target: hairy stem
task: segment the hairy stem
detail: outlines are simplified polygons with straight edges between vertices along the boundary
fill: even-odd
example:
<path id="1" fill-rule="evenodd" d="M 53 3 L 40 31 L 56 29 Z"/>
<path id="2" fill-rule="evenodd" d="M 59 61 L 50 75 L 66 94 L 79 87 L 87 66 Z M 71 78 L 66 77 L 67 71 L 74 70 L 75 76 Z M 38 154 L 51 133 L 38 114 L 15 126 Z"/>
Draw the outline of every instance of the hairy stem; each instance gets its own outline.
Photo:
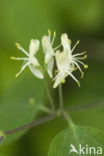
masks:
<path id="1" fill-rule="evenodd" d="M 53 98 L 51 94 L 49 86 L 47 81 L 46 80 L 45 78 L 45 82 L 47 91 L 48 97 L 52 110 L 55 110 L 55 106 Z"/>
<path id="2" fill-rule="evenodd" d="M 31 128 L 38 125 L 43 124 L 46 122 L 50 121 L 56 118 L 57 116 L 57 114 L 55 113 L 52 114 L 47 116 L 43 118 L 37 120 L 29 123 L 26 125 L 24 125 L 20 127 L 15 128 L 7 131 L 4 131 L 4 132 L 5 135 L 9 135 L 13 134 L 17 132 L 23 131 L 23 130 Z"/>
<path id="3" fill-rule="evenodd" d="M 63 112 L 63 98 L 62 89 L 62 85 L 60 83 L 59 88 L 59 99 L 60 109 L 61 115 Z"/>

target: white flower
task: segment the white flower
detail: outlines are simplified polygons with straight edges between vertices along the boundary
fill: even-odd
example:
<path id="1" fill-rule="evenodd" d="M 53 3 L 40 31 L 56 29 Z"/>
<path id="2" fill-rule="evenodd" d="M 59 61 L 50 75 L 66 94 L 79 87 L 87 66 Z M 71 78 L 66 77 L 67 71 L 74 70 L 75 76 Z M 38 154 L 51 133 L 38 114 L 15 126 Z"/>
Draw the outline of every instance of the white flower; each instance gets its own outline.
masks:
<path id="1" fill-rule="evenodd" d="M 75 48 L 79 42 L 78 40 L 77 42 L 71 50 L 71 42 L 68 38 L 67 34 L 62 34 L 61 38 L 61 42 L 63 47 L 63 52 L 57 51 L 55 55 L 57 67 L 58 69 L 58 73 L 54 79 L 55 81 L 53 88 L 56 88 L 59 84 L 63 82 L 68 75 L 72 77 L 78 84 L 79 87 L 80 85 L 80 83 L 79 82 L 72 73 L 72 72 L 76 70 L 76 66 L 78 68 L 82 75 L 83 78 L 83 73 L 81 67 L 80 69 L 79 63 L 83 65 L 85 67 L 83 68 L 88 68 L 88 65 L 86 65 L 81 61 L 79 60 L 82 60 L 86 58 L 88 56 L 83 54 L 85 54 L 85 52 L 81 53 L 73 54 L 73 52 Z M 83 55 L 85 56 L 80 56 Z"/>
<path id="2" fill-rule="evenodd" d="M 16 43 L 17 48 L 23 52 L 27 57 L 15 58 L 17 57 L 11 57 L 11 59 L 16 60 L 20 60 L 24 61 L 24 64 L 21 69 L 16 75 L 17 78 L 27 66 L 28 66 L 33 74 L 37 77 L 41 79 L 43 79 L 43 75 L 39 68 L 40 68 L 40 65 L 38 61 L 34 55 L 36 54 L 39 49 L 39 44 L 40 44 L 39 40 L 33 40 L 33 38 L 30 42 L 29 50 L 29 54 L 25 49 L 22 48 L 20 44 Z"/>
<path id="3" fill-rule="evenodd" d="M 52 40 L 51 39 L 51 32 L 49 29 L 48 34 L 48 36 L 44 35 L 42 39 L 43 53 L 44 51 L 45 57 L 45 62 L 47 70 L 48 73 L 51 78 L 53 77 L 52 70 L 53 72 L 54 62 L 54 51 L 61 45 L 59 45 L 55 48 L 53 50 L 53 46 L 52 48 L 56 34 L 56 32 L 54 32 Z"/>

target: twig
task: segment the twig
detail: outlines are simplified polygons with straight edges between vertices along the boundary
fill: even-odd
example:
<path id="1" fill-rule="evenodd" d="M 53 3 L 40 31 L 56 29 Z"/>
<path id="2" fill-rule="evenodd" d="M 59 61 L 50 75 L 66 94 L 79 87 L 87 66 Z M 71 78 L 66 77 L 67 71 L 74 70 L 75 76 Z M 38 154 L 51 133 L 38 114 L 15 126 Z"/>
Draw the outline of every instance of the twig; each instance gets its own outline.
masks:
<path id="1" fill-rule="evenodd" d="M 86 110 L 88 110 L 95 107 L 102 106 L 104 105 L 104 100 L 99 101 L 97 102 L 84 105 L 73 106 L 67 107 L 64 109 L 66 110 L 70 112 L 70 113 L 83 111 Z"/>
<path id="2" fill-rule="evenodd" d="M 47 122 L 56 118 L 57 116 L 57 114 L 55 113 L 52 114 L 47 116 L 43 118 L 37 120 L 29 123 L 26 125 L 24 125 L 20 127 L 15 128 L 10 130 L 4 131 L 5 135 L 10 135 L 15 133 L 18 132 L 22 131 L 28 128 L 31 128 L 38 125 L 43 124 L 46 122 Z"/>
<path id="3" fill-rule="evenodd" d="M 67 113 L 68 112 L 63 111 L 62 113 L 63 117 L 67 120 L 69 125 L 73 123 L 71 118 L 70 117 Z"/>
<path id="4" fill-rule="evenodd" d="M 50 91 L 48 84 L 48 83 L 45 78 L 45 82 L 47 91 L 48 97 L 52 110 L 55 110 L 55 105 L 51 94 Z"/>

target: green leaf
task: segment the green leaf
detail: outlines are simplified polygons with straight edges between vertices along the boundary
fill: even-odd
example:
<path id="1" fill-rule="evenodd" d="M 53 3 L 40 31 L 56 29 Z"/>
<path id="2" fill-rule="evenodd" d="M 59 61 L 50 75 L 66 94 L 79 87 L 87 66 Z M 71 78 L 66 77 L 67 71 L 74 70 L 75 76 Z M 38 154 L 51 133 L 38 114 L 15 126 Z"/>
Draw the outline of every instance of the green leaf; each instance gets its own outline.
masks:
<path id="1" fill-rule="evenodd" d="M 48 156 L 76 156 L 80 155 L 82 156 L 86 155 L 88 156 L 93 155 L 97 155 L 97 152 L 102 152 L 104 145 L 104 133 L 101 131 L 100 130 L 85 126 L 81 126 L 73 125 L 65 129 L 56 136 L 53 140 L 50 147 L 49 151 Z M 79 153 L 72 152 L 71 154 L 70 151 L 72 148 L 72 146 L 74 146 L 78 152 Z M 85 148 L 84 149 L 83 152 L 80 150 L 80 146 Z M 90 147 L 94 147 L 95 149 L 91 150 Z M 87 154 L 87 150 L 88 148 L 88 152 Z M 91 154 L 88 153 L 92 152 L 91 153 Z M 96 154 L 93 153 L 95 152 Z M 103 154 L 101 155 L 103 156 Z"/>
<path id="2" fill-rule="evenodd" d="M 104 124 L 102 124 L 102 120 L 104 117 L 104 101 L 100 102 L 100 101 L 98 102 L 99 101 L 92 103 L 93 107 L 91 109 L 90 104 L 88 108 L 86 106 L 84 111 L 82 108 L 82 111 L 80 106 L 78 111 L 78 107 L 74 113 L 74 109 L 72 113 L 70 113 L 70 114 L 72 118 L 76 124 L 85 125 L 91 126 L 99 129 L 104 130 Z M 94 104 L 95 104 L 97 103 L 97 105 L 94 106 Z"/>
<path id="3" fill-rule="evenodd" d="M 75 82 L 70 78 L 68 80 L 66 84 L 66 89 L 64 96 L 64 103 L 67 105 L 81 105 L 81 104 L 85 105 L 90 103 L 93 102 L 100 100 L 104 97 L 103 91 L 104 89 L 104 82 L 103 84 L 104 76 L 103 69 L 104 63 L 102 62 L 95 62 L 97 61 L 93 62 L 93 61 L 88 63 L 89 67 L 87 71 L 86 71 L 83 79 L 81 81 L 80 77 L 78 77 L 77 73 L 74 73 L 77 78 L 80 82 L 82 87 L 78 88 Z"/>
<path id="4" fill-rule="evenodd" d="M 14 85 L 13 85 L 9 88 L 0 105 L 0 130 L 4 131 L 13 129 L 19 127 L 28 123 L 32 121 L 36 116 L 39 111 L 39 109 L 40 105 L 44 103 L 44 90 L 45 92 L 44 82 L 41 80 L 36 79 L 34 76 L 23 77 L 22 76 L 17 79 L 15 79 Z M 7 137 L 3 143 L 9 143 L 17 139 L 23 135 L 25 131 L 24 131 L 8 136 Z"/>
<path id="5" fill-rule="evenodd" d="M 104 63 L 102 62 L 93 62 L 93 61 L 88 63 L 89 67 L 88 72 L 87 70 L 83 79 L 84 80 L 80 80 L 81 84 L 81 86 L 79 89 L 73 80 L 71 85 L 71 79 L 69 80 L 68 81 L 66 85 L 66 91 L 64 91 L 64 104 L 68 106 L 66 108 L 69 112 L 74 122 L 79 125 L 86 125 L 97 128 L 103 130 L 104 130 L 104 124 L 102 124 L 102 120 L 104 117 L 104 82 L 103 84 L 104 76 L 103 69 Z"/>

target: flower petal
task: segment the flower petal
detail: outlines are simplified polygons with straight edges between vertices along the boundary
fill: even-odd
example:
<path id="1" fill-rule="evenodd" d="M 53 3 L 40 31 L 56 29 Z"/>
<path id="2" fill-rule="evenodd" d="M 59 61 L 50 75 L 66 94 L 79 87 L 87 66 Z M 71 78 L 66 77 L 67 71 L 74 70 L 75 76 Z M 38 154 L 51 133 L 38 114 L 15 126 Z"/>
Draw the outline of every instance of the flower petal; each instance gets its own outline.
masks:
<path id="1" fill-rule="evenodd" d="M 32 55 L 36 54 L 36 53 L 39 49 L 39 44 L 40 44 L 39 40 L 33 40 L 33 38 L 30 42 L 29 51 L 30 55 Z"/>
<path id="2" fill-rule="evenodd" d="M 52 48 L 52 44 L 50 43 L 49 38 L 48 36 L 43 36 L 42 41 L 43 51 L 45 54 L 45 64 L 49 64 L 48 63 L 50 60 L 54 55 L 54 49 Z"/>
<path id="3" fill-rule="evenodd" d="M 62 52 L 61 53 L 58 49 L 58 51 L 56 51 L 55 57 L 58 70 L 61 71 L 63 71 L 64 73 L 64 71 L 69 69 L 69 52 L 67 50 Z"/>
<path id="4" fill-rule="evenodd" d="M 49 38 L 49 37 L 45 35 L 42 37 L 42 41 L 43 51 L 45 54 L 48 48 L 50 43 Z"/>
<path id="5" fill-rule="evenodd" d="M 42 72 L 36 67 L 31 64 L 30 66 L 29 64 L 29 67 L 32 73 L 38 78 L 43 79 L 44 77 Z"/>
<path id="6" fill-rule="evenodd" d="M 61 82 L 62 84 L 62 82 L 66 77 L 68 74 L 64 73 L 59 73 L 56 75 L 56 79 L 55 82 L 53 86 L 53 88 L 56 88 Z"/>
<path id="7" fill-rule="evenodd" d="M 47 65 L 47 71 L 51 79 L 53 77 L 52 70 L 53 72 L 54 60 L 54 59 L 53 56 Z"/>
<path id="8" fill-rule="evenodd" d="M 62 34 L 61 37 L 61 42 L 63 46 L 65 52 L 66 49 L 67 50 L 71 53 L 71 40 L 69 40 L 67 34 Z M 69 41 L 70 41 L 70 42 L 69 43 Z"/>

